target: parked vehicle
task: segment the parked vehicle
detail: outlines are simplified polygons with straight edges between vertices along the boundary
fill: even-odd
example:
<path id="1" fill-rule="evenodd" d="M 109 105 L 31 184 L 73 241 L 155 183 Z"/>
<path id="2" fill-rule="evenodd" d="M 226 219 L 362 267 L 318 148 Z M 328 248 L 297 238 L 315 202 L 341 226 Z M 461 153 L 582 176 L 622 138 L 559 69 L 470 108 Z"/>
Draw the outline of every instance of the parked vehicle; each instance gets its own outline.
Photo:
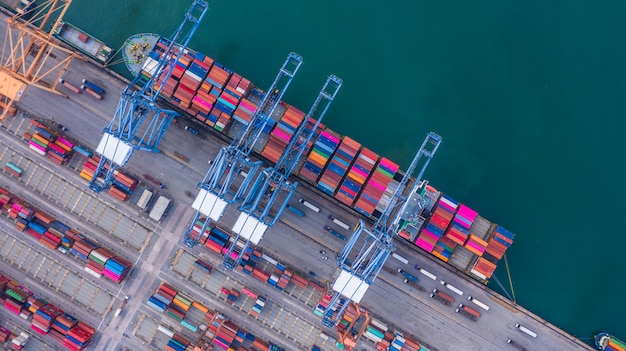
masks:
<path id="1" fill-rule="evenodd" d="M 442 285 L 446 287 L 455 293 L 461 296 L 463 295 L 463 291 L 462 291 L 459 289 L 446 282 L 443 280 L 440 281 L 441 285 Z"/>
<path id="2" fill-rule="evenodd" d="M 507 337 L 506 342 L 511 345 L 515 348 L 520 351 L 526 351 L 527 349 L 521 345 L 512 340 L 513 339 L 508 338 Z"/>
<path id="3" fill-rule="evenodd" d="M 346 230 L 350 230 L 350 226 L 338 219 L 331 215 L 330 216 L 329 214 L 328 219 L 332 221 L 336 224 L 342 228 Z"/>
<path id="4" fill-rule="evenodd" d="M 415 283 L 419 282 L 418 278 L 407 272 L 399 268 L 397 271 L 402 274 L 405 278 Z"/>
<path id="5" fill-rule="evenodd" d="M 431 298 L 435 298 L 437 300 L 445 304 L 446 305 L 450 305 L 454 302 L 454 298 L 441 291 L 437 289 L 433 289 L 432 293 L 430 295 Z"/>
<path id="6" fill-rule="evenodd" d="M 534 338 L 538 337 L 537 336 L 537 333 L 523 326 L 518 323 L 515 323 L 514 326 L 524 333 Z"/>
<path id="7" fill-rule="evenodd" d="M 456 312 L 461 314 L 473 320 L 477 320 L 480 316 L 481 314 L 477 311 L 461 303 L 456 309 Z"/>
<path id="8" fill-rule="evenodd" d="M 338 238 L 345 241 L 346 239 L 346 237 L 340 233 L 333 229 L 329 226 L 325 226 L 324 229 L 325 230 L 329 232 Z"/>
<path id="9" fill-rule="evenodd" d="M 301 217 L 305 217 L 305 213 L 301 210 L 298 208 L 291 205 L 287 205 L 287 208 L 295 214 Z"/>
<path id="10" fill-rule="evenodd" d="M 193 128 L 189 126 L 185 126 L 184 129 L 188 131 L 192 134 L 194 135 L 198 135 L 199 133 L 198 131 Z"/>
<path id="11" fill-rule="evenodd" d="M 301 198 L 297 200 L 308 208 L 315 212 L 320 212 L 320 209 L 316 206 L 309 202 Z"/>
<path id="12" fill-rule="evenodd" d="M 471 296 L 468 296 L 468 300 L 471 301 L 478 306 L 483 309 L 487 311 L 489 310 L 489 306 L 477 300 Z"/>
<path id="13" fill-rule="evenodd" d="M 414 268 L 415 269 L 429 278 L 433 280 L 436 280 L 437 278 L 436 276 L 418 265 L 415 265 Z"/>

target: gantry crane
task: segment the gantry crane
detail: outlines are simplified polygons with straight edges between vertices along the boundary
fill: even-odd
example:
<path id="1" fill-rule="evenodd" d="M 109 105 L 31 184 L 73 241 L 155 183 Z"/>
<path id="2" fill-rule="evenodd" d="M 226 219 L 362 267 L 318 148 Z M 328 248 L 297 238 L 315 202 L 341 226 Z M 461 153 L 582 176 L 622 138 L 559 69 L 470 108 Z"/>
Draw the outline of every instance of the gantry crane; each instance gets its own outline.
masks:
<path id="1" fill-rule="evenodd" d="M 260 161 L 251 161 L 249 156 L 263 129 L 274 112 L 287 88 L 302 63 L 302 57 L 294 53 L 290 53 L 281 68 L 269 90 L 267 90 L 251 120 L 232 141 L 230 145 L 222 147 L 199 186 L 199 192 L 192 206 L 197 212 L 185 234 L 183 241 L 189 248 L 197 245 L 212 221 L 218 221 L 228 205 L 240 201 L 262 162 Z M 196 236 L 192 235 L 194 227 L 199 234 Z M 199 221 L 201 229 L 196 227 Z"/>
<path id="2" fill-rule="evenodd" d="M 146 150 L 152 152 L 159 152 L 158 146 L 166 131 L 174 118 L 179 115 L 176 111 L 160 108 L 156 102 L 159 94 L 177 62 L 182 55 L 208 9 L 208 4 L 202 0 L 194 0 L 187 12 L 184 19 L 174 33 L 169 39 L 163 39 L 167 48 L 155 64 L 143 67 L 150 74 L 147 79 L 140 71 L 123 90 L 115 113 L 110 123 L 104 130 L 103 136 L 95 150 L 100 156 L 99 164 L 89 186 L 93 191 L 98 192 L 110 186 L 114 172 L 118 166 L 124 166 L 128 161 L 134 150 Z"/>
<path id="3" fill-rule="evenodd" d="M 71 4 L 71 0 L 47 0 L 34 7 L 28 7 L 23 11 L 7 19 L 7 28 L 0 58 L 0 107 L 1 111 L 0 120 L 4 120 L 9 113 L 14 110 L 13 104 L 19 101 L 28 86 L 33 86 L 60 95 L 64 95 L 54 89 L 73 58 L 79 56 L 72 51 L 61 46 L 53 37 L 54 29 L 62 19 Z M 52 28 L 49 32 L 44 31 L 48 26 Z"/>
<path id="4" fill-rule="evenodd" d="M 233 228 L 236 237 L 231 243 L 223 261 L 223 266 L 230 270 L 237 266 L 241 260 L 242 254 L 251 244 L 258 244 L 268 227 L 272 227 L 278 220 L 298 185 L 297 181 L 293 183 L 288 180 L 294 168 L 341 86 L 343 81 L 335 76 L 329 76 L 304 120 L 294 134 L 282 155 L 273 167 L 269 167 L 260 172 L 239 208 L 241 212 Z M 312 118 L 316 121 L 311 129 L 307 128 L 307 121 Z"/>
<path id="5" fill-rule="evenodd" d="M 388 257 L 394 250 L 393 238 L 398 232 L 398 225 L 406 199 L 405 190 L 416 167 L 421 164 L 420 170 L 414 181 L 413 188 L 406 194 L 411 194 L 419 187 L 425 170 L 441 143 L 441 136 L 431 132 L 427 136 L 403 177 L 393 195 L 378 219 L 370 229 L 366 228 L 365 223 L 360 220 L 345 247 L 337 257 L 337 263 L 341 271 L 333 286 L 334 294 L 322 317 L 323 324 L 328 327 L 334 327 L 350 300 L 359 303 L 369 287 L 375 280 Z M 365 236 L 358 252 L 353 251 L 363 233 Z"/>

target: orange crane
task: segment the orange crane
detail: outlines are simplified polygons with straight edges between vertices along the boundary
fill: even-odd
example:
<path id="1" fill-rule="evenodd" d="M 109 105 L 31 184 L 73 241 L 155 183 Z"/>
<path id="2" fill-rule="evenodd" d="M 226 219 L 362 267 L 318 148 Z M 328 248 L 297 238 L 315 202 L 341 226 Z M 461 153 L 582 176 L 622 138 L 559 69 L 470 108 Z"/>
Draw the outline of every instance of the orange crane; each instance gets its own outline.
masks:
<path id="1" fill-rule="evenodd" d="M 63 47 L 52 36 L 55 28 L 63 18 L 72 0 L 46 0 L 35 6 L 26 9 L 7 19 L 7 27 L 0 58 L 0 108 L 2 112 L 0 116 L 0 121 L 4 120 L 9 113 L 14 114 L 15 110 L 14 103 L 19 101 L 28 86 L 33 86 L 60 95 L 65 95 L 55 90 L 57 84 L 73 58 L 79 56 L 72 51 Z M 49 32 L 45 31 L 48 26 L 52 27 Z"/>
<path id="2" fill-rule="evenodd" d="M 354 302 L 350 302 L 336 327 L 339 333 L 339 340 L 344 346 L 346 350 L 352 350 L 356 347 L 356 343 L 369 325 L 370 319 L 368 311 Z"/>

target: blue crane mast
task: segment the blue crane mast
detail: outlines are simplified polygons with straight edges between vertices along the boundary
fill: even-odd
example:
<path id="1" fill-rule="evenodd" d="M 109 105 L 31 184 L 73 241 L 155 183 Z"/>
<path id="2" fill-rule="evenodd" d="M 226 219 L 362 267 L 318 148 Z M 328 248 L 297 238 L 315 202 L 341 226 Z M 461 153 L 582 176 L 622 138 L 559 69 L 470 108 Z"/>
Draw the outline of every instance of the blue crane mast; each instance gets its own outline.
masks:
<path id="1" fill-rule="evenodd" d="M 302 63 L 302 57 L 294 53 L 290 53 L 281 68 L 270 88 L 264 95 L 256 111 L 251 120 L 232 141 L 230 145 L 222 147 L 199 186 L 199 193 L 191 206 L 197 211 L 189 227 L 186 231 L 183 241 L 187 246 L 192 247 L 196 245 L 205 233 L 211 222 L 219 220 L 228 205 L 240 201 L 261 164 L 261 161 L 252 161 L 249 156 L 262 131 L 281 100 L 292 79 Z M 200 222 L 200 229 L 196 226 Z"/>
<path id="2" fill-rule="evenodd" d="M 110 123 L 104 128 L 103 135 L 96 150 L 100 157 L 98 166 L 89 186 L 93 191 L 98 192 L 109 187 L 112 181 L 113 175 L 117 167 L 123 167 L 129 160 L 134 150 L 144 150 L 152 152 L 159 152 L 158 146 L 173 119 L 179 115 L 177 112 L 157 106 L 156 100 L 177 63 L 195 32 L 208 9 L 208 3 L 202 0 L 194 0 L 180 25 L 169 39 L 160 38 L 166 44 L 167 48 L 161 56 L 155 56 L 146 61 L 143 70 L 147 72 L 149 76 L 144 76 L 140 70 L 133 79 L 123 90 L 115 113 Z"/>
<path id="3" fill-rule="evenodd" d="M 393 195 L 378 219 L 370 229 L 366 228 L 365 224 L 361 219 L 343 250 L 337 257 L 337 263 L 341 271 L 333 286 L 334 294 L 322 317 L 322 323 L 326 326 L 331 328 L 335 326 L 350 301 L 359 302 L 369 287 L 375 280 L 388 257 L 394 250 L 393 238 L 398 233 L 402 211 L 406 203 L 406 194 L 411 194 L 421 185 L 423 175 L 430 161 L 436 152 L 441 142 L 441 137 L 431 131 L 427 136 L 403 177 Z M 410 191 L 405 194 L 405 190 L 413 172 L 419 164 L 422 165 Z M 363 240 L 357 245 L 361 236 L 365 236 Z M 354 248 L 360 246 L 358 253 Z"/>
<path id="4" fill-rule="evenodd" d="M 278 220 L 299 183 L 288 181 L 295 166 L 302 155 L 342 84 L 342 80 L 331 74 L 326 81 L 305 118 L 294 134 L 282 155 L 273 167 L 269 167 L 260 172 L 239 208 L 241 212 L 233 228 L 236 236 L 231 243 L 223 261 L 223 266 L 231 270 L 241 262 L 242 254 L 251 244 L 258 244 L 268 227 L 272 227 Z M 309 119 L 315 120 L 313 127 L 306 126 Z"/>

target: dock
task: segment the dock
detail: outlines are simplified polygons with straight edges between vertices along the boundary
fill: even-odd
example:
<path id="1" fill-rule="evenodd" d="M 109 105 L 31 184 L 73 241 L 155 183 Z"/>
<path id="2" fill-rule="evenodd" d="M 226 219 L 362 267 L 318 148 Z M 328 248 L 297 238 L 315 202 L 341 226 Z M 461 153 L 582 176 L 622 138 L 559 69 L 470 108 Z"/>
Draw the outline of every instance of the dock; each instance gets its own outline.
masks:
<path id="1" fill-rule="evenodd" d="M 95 82 L 108 92 L 104 99 L 96 100 L 86 94 L 67 93 L 68 99 L 36 89 L 28 89 L 18 104 L 19 116 L 5 120 L 0 129 L 0 163 L 10 162 L 23 171 L 19 179 L 0 173 L 0 186 L 92 236 L 134 264 L 133 273 L 120 285 L 91 276 L 71 257 L 45 248 L 31 237 L 18 232 L 6 216 L 0 216 L 0 270 L 84 319 L 99 330 L 89 350 L 162 350 L 170 338 L 163 330 L 182 335 L 189 340 L 198 339 L 200 334 L 181 327 L 180 323 L 148 306 L 146 302 L 164 281 L 203 305 L 219 311 L 242 327 L 286 350 L 309 350 L 313 344 L 324 350 L 336 350 L 337 332 L 324 327 L 313 311 L 321 297 L 320 291 L 310 286 L 305 289 L 291 285 L 282 292 L 238 270 L 228 271 L 221 269 L 221 257 L 201 246 L 191 249 L 182 245 L 183 234 L 195 211 L 191 207 L 192 200 L 185 192 L 197 193 L 196 187 L 224 142 L 219 134 L 198 127 L 200 135 L 190 136 L 181 123 L 172 124 L 160 146 L 162 154 L 135 152 L 125 170 L 138 176 L 149 171 L 168 187 L 160 193 L 172 199 L 174 203 L 164 221 L 156 222 L 131 203 L 118 201 L 104 192 L 95 195 L 78 174 L 81 164 L 78 156 L 67 166 L 61 167 L 29 150 L 24 134 L 32 131 L 31 118 L 51 126 L 59 123 L 70 128 L 65 134 L 92 151 L 115 111 L 121 91 L 127 83 L 113 73 L 83 61 L 74 60 L 62 78 L 74 85 L 85 79 Z M 368 291 L 361 304 L 373 318 L 418 340 L 425 350 L 510 350 L 507 338 L 530 350 L 593 350 L 589 346 L 553 325 L 439 261 L 398 239 L 396 253 L 408 262 L 390 257 L 379 277 Z M 298 198 L 309 200 L 320 208 L 319 214 L 306 210 L 306 221 L 287 210 L 278 224 L 267 232 L 259 247 L 269 259 L 261 259 L 259 265 L 267 272 L 279 262 L 294 269 L 324 288 L 335 279 L 337 272 L 334 260 L 323 260 L 319 252 L 323 250 L 331 257 L 340 251 L 345 242 L 323 230 L 330 214 L 354 224 L 360 216 L 311 187 L 301 185 L 292 199 L 295 204 Z M 491 308 L 474 321 L 455 312 L 456 305 L 445 306 L 428 295 L 435 287 L 450 294 L 456 301 L 472 307 L 468 294 Z M 257 317 L 248 314 L 254 299 L 244 294 L 233 304 L 228 303 L 222 289 L 237 289 L 248 288 L 268 297 L 268 304 Z M 29 330 L 24 320 L 1 309 L 1 320 L 15 330 Z M 399 268 L 415 274 L 424 291 L 403 282 L 402 276 L 390 273 Z M 232 225 L 239 213 L 230 207 L 220 222 L 225 229 Z M 41 349 L 50 339 L 37 334 L 29 349 Z M 376 350 L 375 344 L 361 337 L 355 349 Z M 199 258 L 215 267 L 210 274 L 193 264 Z M 131 296 L 119 318 L 112 315 L 126 295 Z M 537 333 L 536 339 L 520 332 L 514 323 L 523 325 Z M 441 279 L 464 292 L 461 297 L 440 284 Z M 415 269 L 416 264 L 438 278 L 433 281 Z M 0 15 L 0 31 L 5 31 L 6 19 Z M 343 235 L 350 236 L 350 231 L 339 229 Z M 316 278 L 308 277 L 308 272 L 316 272 Z"/>

